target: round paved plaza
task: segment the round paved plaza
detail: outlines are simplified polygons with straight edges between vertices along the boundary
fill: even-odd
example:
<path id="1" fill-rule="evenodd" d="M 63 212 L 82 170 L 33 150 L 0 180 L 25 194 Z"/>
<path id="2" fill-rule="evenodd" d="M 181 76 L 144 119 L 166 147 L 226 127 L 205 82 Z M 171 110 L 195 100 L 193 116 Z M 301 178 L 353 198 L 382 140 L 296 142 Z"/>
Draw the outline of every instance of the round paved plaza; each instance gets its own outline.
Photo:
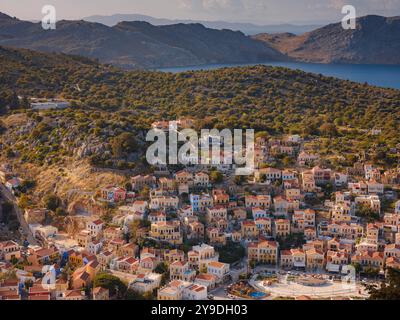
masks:
<path id="1" fill-rule="evenodd" d="M 348 283 L 344 281 L 337 281 L 326 279 L 318 279 L 318 282 L 313 276 L 308 276 L 305 278 L 291 278 L 288 281 L 288 275 L 284 276 L 280 276 L 277 281 L 272 283 L 264 280 L 255 280 L 255 278 L 251 281 L 252 285 L 256 288 L 270 294 L 275 297 L 289 297 L 308 296 L 314 298 L 324 298 L 347 297 L 365 298 L 367 295 L 363 287 L 358 283 Z"/>

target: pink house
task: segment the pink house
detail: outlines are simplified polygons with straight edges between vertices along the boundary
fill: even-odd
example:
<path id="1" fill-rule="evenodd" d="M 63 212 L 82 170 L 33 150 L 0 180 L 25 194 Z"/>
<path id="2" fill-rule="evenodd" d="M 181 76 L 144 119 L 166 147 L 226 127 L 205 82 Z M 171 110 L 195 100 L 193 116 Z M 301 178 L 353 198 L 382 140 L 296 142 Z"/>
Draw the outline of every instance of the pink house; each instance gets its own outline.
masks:
<path id="1" fill-rule="evenodd" d="M 107 187 L 102 189 L 102 198 L 109 201 L 114 202 L 118 202 L 125 201 L 126 199 L 127 193 L 125 189 L 123 188 L 113 186 L 109 186 Z"/>

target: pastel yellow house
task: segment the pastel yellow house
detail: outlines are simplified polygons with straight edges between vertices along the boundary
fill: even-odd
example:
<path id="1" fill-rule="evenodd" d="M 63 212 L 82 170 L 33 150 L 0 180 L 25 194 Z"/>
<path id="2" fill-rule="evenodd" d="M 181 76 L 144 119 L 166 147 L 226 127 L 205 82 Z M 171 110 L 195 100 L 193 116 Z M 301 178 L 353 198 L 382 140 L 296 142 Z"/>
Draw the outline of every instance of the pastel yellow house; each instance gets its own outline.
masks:
<path id="1" fill-rule="evenodd" d="M 177 219 L 172 221 L 162 221 L 151 224 L 150 237 L 154 238 L 157 240 L 164 241 L 174 245 L 178 244 L 182 244 L 183 240 L 182 234 L 180 228 L 180 223 Z"/>
<path id="2" fill-rule="evenodd" d="M 323 252 L 319 250 L 315 249 L 311 249 L 306 251 L 306 268 L 310 270 L 320 269 L 321 270 L 324 268 L 325 264 L 325 256 Z"/>
<path id="3" fill-rule="evenodd" d="M 255 222 L 252 220 L 246 220 L 241 222 L 241 231 L 242 239 L 253 239 L 253 240 L 258 238 L 259 232 Z"/>
<path id="4" fill-rule="evenodd" d="M 278 257 L 278 243 L 274 241 L 269 241 L 266 240 L 262 241 L 256 242 L 248 244 L 248 261 L 255 261 L 256 263 L 276 265 Z"/>

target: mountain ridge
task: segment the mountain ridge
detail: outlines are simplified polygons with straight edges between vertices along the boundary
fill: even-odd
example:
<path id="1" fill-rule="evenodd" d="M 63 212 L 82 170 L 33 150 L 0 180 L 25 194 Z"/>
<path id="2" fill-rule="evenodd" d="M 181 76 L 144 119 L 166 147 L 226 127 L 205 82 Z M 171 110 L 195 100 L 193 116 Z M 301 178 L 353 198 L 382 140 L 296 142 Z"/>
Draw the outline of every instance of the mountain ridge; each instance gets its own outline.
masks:
<path id="1" fill-rule="evenodd" d="M 344 30 L 340 23 L 334 23 L 300 35 L 290 33 L 268 34 L 260 34 L 250 37 L 239 31 L 210 29 L 200 23 L 182 23 L 159 26 L 143 21 L 122 21 L 112 27 L 96 22 L 62 20 L 58 22 L 56 30 L 43 30 L 40 23 L 35 23 L 19 20 L 3 14 L 0 18 L 0 45 L 30 49 L 45 52 L 61 52 L 67 54 L 80 55 L 125 68 L 137 68 L 152 69 L 168 67 L 178 67 L 212 64 L 254 63 L 272 61 L 298 61 L 320 63 L 374 64 L 400 64 L 400 17 L 387 17 L 372 15 L 357 18 L 357 28 L 353 30 Z"/>
<path id="2" fill-rule="evenodd" d="M 109 63 L 127 68 L 153 68 L 196 65 L 215 63 L 252 63 L 265 61 L 288 60 L 285 56 L 273 49 L 267 44 L 246 36 L 241 32 L 236 32 L 229 30 L 218 30 L 207 28 L 199 24 L 180 24 L 165 26 L 156 26 L 143 22 L 122 22 L 113 27 L 109 27 L 99 23 L 88 22 L 81 20 L 72 21 L 68 20 L 58 21 L 56 30 L 43 30 L 40 23 L 29 22 L 16 19 L 2 19 L 0 23 L 0 45 L 23 48 L 47 52 L 53 51 L 99 59 L 102 63 Z"/>
<path id="3" fill-rule="evenodd" d="M 307 62 L 330 63 L 381 64 L 400 64 L 400 17 L 386 17 L 373 15 L 357 18 L 356 30 L 343 30 L 341 23 L 331 24 L 299 36 L 291 34 L 279 34 L 275 35 L 261 34 L 254 36 L 253 38 L 267 43 L 274 48 L 284 54 L 294 59 Z"/>
<path id="4" fill-rule="evenodd" d="M 284 31 L 299 34 L 313 30 L 321 26 L 320 24 L 313 24 L 305 25 L 286 23 L 281 24 L 261 25 L 252 23 L 240 22 L 214 21 L 182 19 L 176 19 L 156 18 L 151 16 L 140 14 L 115 14 L 110 16 L 100 15 L 96 15 L 84 17 L 83 20 L 91 22 L 97 22 L 109 26 L 113 26 L 123 21 L 143 21 L 148 22 L 154 25 L 166 25 L 184 23 L 184 24 L 199 23 L 209 28 L 221 30 L 225 29 L 229 29 L 237 31 L 241 31 L 247 35 L 254 35 L 262 32 L 275 33 Z"/>

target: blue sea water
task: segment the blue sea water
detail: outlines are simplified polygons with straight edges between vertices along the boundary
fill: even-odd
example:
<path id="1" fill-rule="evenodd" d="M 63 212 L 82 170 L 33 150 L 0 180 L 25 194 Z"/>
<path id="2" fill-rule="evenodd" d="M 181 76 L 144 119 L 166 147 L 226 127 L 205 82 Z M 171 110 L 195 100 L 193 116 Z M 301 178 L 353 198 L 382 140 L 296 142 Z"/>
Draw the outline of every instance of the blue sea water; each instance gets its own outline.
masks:
<path id="1" fill-rule="evenodd" d="M 227 67 L 244 66 L 250 66 L 260 64 L 284 67 L 292 69 L 298 69 L 306 72 L 310 72 L 318 74 L 322 74 L 326 76 L 330 76 L 345 80 L 350 80 L 355 82 L 364 83 L 381 87 L 400 89 L 400 65 L 383 65 L 339 64 L 322 64 L 312 63 L 290 62 L 265 62 L 267 63 L 247 64 L 216 64 L 187 67 L 179 67 L 158 69 L 159 71 L 176 73 L 186 71 L 209 70 Z"/>

